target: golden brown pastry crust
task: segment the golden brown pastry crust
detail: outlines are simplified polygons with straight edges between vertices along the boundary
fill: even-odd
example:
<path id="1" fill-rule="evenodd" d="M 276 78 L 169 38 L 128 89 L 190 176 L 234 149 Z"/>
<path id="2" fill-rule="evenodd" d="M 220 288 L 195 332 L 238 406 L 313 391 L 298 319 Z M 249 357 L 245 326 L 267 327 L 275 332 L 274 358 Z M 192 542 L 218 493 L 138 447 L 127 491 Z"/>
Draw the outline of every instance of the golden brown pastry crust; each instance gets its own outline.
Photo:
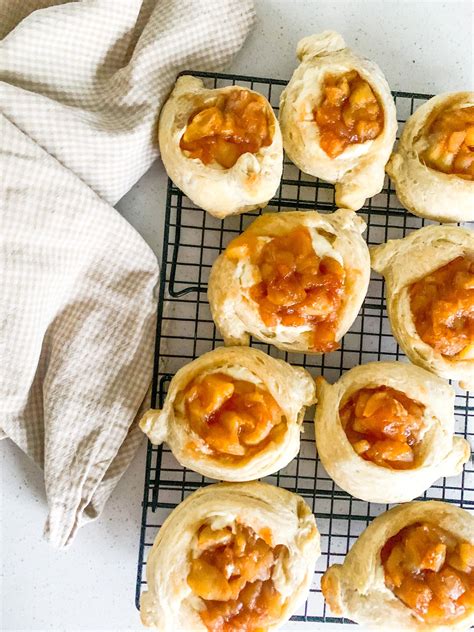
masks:
<path id="1" fill-rule="evenodd" d="M 334 590 L 335 614 L 342 614 L 369 629 L 380 630 L 387 629 L 422 632 L 460 632 L 468 629 L 474 622 L 474 614 L 468 615 L 458 620 L 456 624 L 440 625 L 429 625 L 417 619 L 407 607 L 385 586 L 383 566 L 380 557 L 381 549 L 388 540 L 406 526 L 421 521 L 432 523 L 462 539 L 474 544 L 474 517 L 464 510 L 451 504 L 437 501 L 420 501 L 400 505 L 378 516 L 359 537 L 347 555 L 342 565 L 338 564 L 332 565 L 326 573 L 326 578 L 331 584 Z"/>
<path id="2" fill-rule="evenodd" d="M 423 341 L 417 333 L 410 306 L 409 289 L 413 283 L 423 278 L 431 272 L 445 265 L 459 256 L 474 253 L 474 234 L 470 230 L 446 225 L 425 227 L 411 233 L 403 239 L 389 241 L 385 244 L 370 248 L 372 268 L 385 276 L 386 282 L 386 291 L 387 309 L 393 333 L 404 352 L 412 362 L 444 378 L 458 380 L 462 387 L 469 390 L 474 387 L 474 358 L 462 359 L 448 359 Z"/>
<path id="3" fill-rule="evenodd" d="M 297 55 L 301 62 L 281 96 L 279 117 L 285 150 L 289 158 L 301 171 L 335 184 L 337 206 L 358 210 L 362 207 L 366 199 L 382 191 L 385 174 L 384 170 L 396 138 L 397 124 L 395 105 L 388 85 L 380 69 L 375 63 L 354 54 L 346 45 L 341 35 L 331 30 L 302 39 L 297 45 Z M 322 85 L 326 74 L 342 74 L 355 69 L 370 85 L 378 98 L 384 113 L 384 128 L 376 139 L 351 146 L 332 160 L 319 145 L 319 130 L 313 116 L 313 110 L 321 97 Z"/>
<path id="4" fill-rule="evenodd" d="M 192 112 L 205 104 L 212 105 L 218 95 L 230 91 L 247 89 L 237 86 L 230 86 L 214 90 L 206 89 L 200 79 L 190 76 L 180 76 L 177 81 L 173 91 L 162 109 L 159 122 L 159 141 L 161 156 L 167 173 L 173 181 L 194 203 L 218 218 L 254 210 L 264 206 L 274 195 L 280 183 L 283 164 L 283 152 L 280 128 L 271 106 L 268 102 L 268 113 L 273 122 L 274 130 L 272 142 L 269 146 L 261 148 L 256 154 L 246 153 L 239 158 L 233 167 L 226 169 L 217 163 L 206 165 L 196 158 L 188 158 L 180 148 L 180 141 Z"/>
<path id="5" fill-rule="evenodd" d="M 314 211 L 306 212 L 293 211 L 265 214 L 257 218 L 245 231 L 263 238 L 283 235 L 298 227 L 303 226 L 310 230 L 317 255 L 337 258 L 344 266 L 348 275 L 345 295 L 335 341 L 340 340 L 355 320 L 366 294 L 370 276 L 368 248 L 360 234 L 365 230 L 365 222 L 353 212 L 345 209 L 340 209 L 331 214 L 320 214 Z M 215 262 L 211 270 L 209 281 L 208 298 L 213 318 L 227 345 L 248 345 L 251 335 L 260 340 L 284 350 L 315 353 L 311 348 L 311 326 L 291 327 L 280 325 L 273 327 L 265 326 L 261 319 L 257 304 L 251 300 L 243 299 L 249 287 L 260 280 L 255 266 L 246 258 L 237 262 L 228 258 L 224 251 Z"/>
<path id="6" fill-rule="evenodd" d="M 180 369 L 173 378 L 169 386 L 167 396 L 162 410 L 149 410 L 140 421 L 140 426 L 153 444 L 168 443 L 175 457 L 182 465 L 210 478 L 227 481 L 248 481 L 269 475 L 286 466 L 299 452 L 303 419 L 306 407 L 315 403 L 315 384 L 310 374 L 304 369 L 292 366 L 281 360 L 275 359 L 256 349 L 247 347 L 221 347 L 203 355 Z M 230 463 L 216 457 L 204 440 L 191 429 L 187 420 L 183 400 L 180 396 L 189 383 L 198 377 L 217 372 L 227 374 L 236 379 L 251 381 L 269 392 L 279 405 L 286 420 L 287 428 L 281 441 L 268 444 L 252 457 L 239 463 Z M 191 450 L 190 444 L 196 447 Z"/>
<path id="7" fill-rule="evenodd" d="M 418 216 L 442 222 L 453 222 L 474 221 L 474 182 L 451 174 L 442 173 L 427 166 L 420 160 L 420 154 L 427 148 L 426 131 L 432 120 L 443 110 L 454 107 L 474 106 L 474 92 L 458 92 L 456 93 L 445 93 L 434 97 L 418 108 L 405 124 L 400 140 L 386 167 L 386 171 L 394 182 L 397 196 L 409 211 Z"/>
<path id="8" fill-rule="evenodd" d="M 286 621 L 305 599 L 313 577 L 315 563 L 320 554 L 320 538 L 312 512 L 303 499 L 295 494 L 266 483 L 254 482 L 239 484 L 220 483 L 202 488 L 192 494 L 173 511 L 162 526 L 147 559 L 147 590 L 141 596 L 141 618 L 144 625 L 157 628 L 161 632 L 173 632 L 180 629 L 189 632 L 208 632 L 197 613 L 202 605 L 200 598 L 193 594 L 187 582 L 191 557 L 196 548 L 196 533 L 204 523 L 216 528 L 231 526 L 237 521 L 257 532 L 264 528 L 270 528 L 275 547 L 280 544 L 287 547 L 289 554 L 278 559 L 272 574 L 275 587 L 287 600 L 279 623 L 268 630 L 276 630 Z"/>
<path id="9" fill-rule="evenodd" d="M 470 444 L 461 437 L 453 436 L 455 423 L 454 410 L 455 393 L 447 382 L 415 366 L 399 362 L 373 362 L 350 369 L 333 385 L 328 384 L 322 377 L 317 379 L 317 392 L 318 402 L 315 419 L 315 430 L 317 450 L 322 463 L 329 475 L 340 487 L 354 496 L 369 502 L 384 503 L 406 502 L 422 494 L 434 481 L 443 476 L 451 476 L 459 474 L 470 455 Z M 364 459 L 356 453 L 348 439 L 340 421 L 339 410 L 351 395 L 362 388 L 371 387 L 387 386 L 402 392 L 425 406 L 424 421 L 426 429 L 419 447 L 419 460 L 415 468 L 404 470 L 390 469 Z"/>

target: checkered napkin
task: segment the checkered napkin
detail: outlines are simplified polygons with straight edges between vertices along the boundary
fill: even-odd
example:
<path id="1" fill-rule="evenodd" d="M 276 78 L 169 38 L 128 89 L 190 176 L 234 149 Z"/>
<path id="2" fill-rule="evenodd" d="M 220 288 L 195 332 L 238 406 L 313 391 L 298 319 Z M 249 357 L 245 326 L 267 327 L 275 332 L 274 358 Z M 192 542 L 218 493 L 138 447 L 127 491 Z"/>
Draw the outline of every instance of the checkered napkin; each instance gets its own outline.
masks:
<path id="1" fill-rule="evenodd" d="M 241 46 L 254 18 L 252 0 L 83 0 L 75 3 L 52 0 L 0 0 L 0 159 L 0 429 L 43 468 L 49 512 L 44 534 L 54 546 L 67 546 L 81 525 L 96 517 L 133 455 L 141 437 L 134 420 L 146 393 L 151 373 L 155 307 L 153 294 L 158 272 L 156 259 L 142 239 L 112 207 L 157 157 L 156 128 L 157 114 L 179 71 L 186 68 L 217 70 L 226 65 Z"/>

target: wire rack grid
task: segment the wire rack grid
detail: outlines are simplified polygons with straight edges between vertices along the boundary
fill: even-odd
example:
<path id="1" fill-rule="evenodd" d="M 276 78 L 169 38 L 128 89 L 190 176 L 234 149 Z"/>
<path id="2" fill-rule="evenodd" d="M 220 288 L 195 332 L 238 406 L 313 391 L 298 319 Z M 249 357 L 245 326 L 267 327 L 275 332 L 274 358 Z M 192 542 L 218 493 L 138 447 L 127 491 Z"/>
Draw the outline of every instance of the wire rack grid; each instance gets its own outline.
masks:
<path id="1" fill-rule="evenodd" d="M 216 220 L 196 206 L 169 180 L 167 197 L 152 397 L 152 407 L 162 407 L 171 376 L 184 364 L 223 343 L 212 321 L 206 295 L 208 275 L 213 262 L 229 241 L 245 229 L 257 216 L 253 213 Z M 307 602 L 291 619 L 310 622 L 350 623 L 347 619 L 333 616 L 326 607 L 320 588 L 320 578 L 329 565 L 342 561 L 357 537 L 375 517 L 390 506 L 360 501 L 337 487 L 325 471 L 316 455 L 312 417 L 314 412 L 310 408 L 304 425 L 300 453 L 287 467 L 264 480 L 302 495 L 313 510 L 321 536 L 322 554 L 318 561 Z M 356 320 L 337 351 L 320 356 L 286 353 L 254 340 L 251 344 L 274 356 L 308 369 L 314 376 L 323 374 L 331 383 L 352 366 L 376 360 L 406 360 L 392 335 L 385 308 L 383 279 L 373 273 L 366 299 Z M 214 482 L 180 466 L 166 445 L 157 447 L 148 443 L 136 590 L 136 604 L 138 609 L 141 594 L 146 587 L 145 567 L 147 554 L 164 519 L 187 496 L 201 486 Z M 276 195 L 263 212 L 296 209 L 329 212 L 335 210 L 334 186 L 302 173 L 285 158 L 282 182 Z M 393 238 L 399 238 L 428 223 L 406 212 L 397 199 L 388 178 L 383 191 L 369 200 L 360 213 L 368 223 L 365 237 L 369 245 L 379 244 Z M 423 495 L 423 499 L 439 499 L 467 508 L 474 508 L 474 471 L 472 461 L 457 478 L 439 480 Z M 276 112 L 285 81 L 244 76 L 194 72 L 188 73 L 202 78 L 208 87 L 221 87 L 236 84 L 253 89 L 267 97 Z M 472 441 L 474 434 L 474 398 L 462 390 L 456 396 L 456 432 Z M 403 123 L 430 95 L 394 92 L 399 124 Z"/>

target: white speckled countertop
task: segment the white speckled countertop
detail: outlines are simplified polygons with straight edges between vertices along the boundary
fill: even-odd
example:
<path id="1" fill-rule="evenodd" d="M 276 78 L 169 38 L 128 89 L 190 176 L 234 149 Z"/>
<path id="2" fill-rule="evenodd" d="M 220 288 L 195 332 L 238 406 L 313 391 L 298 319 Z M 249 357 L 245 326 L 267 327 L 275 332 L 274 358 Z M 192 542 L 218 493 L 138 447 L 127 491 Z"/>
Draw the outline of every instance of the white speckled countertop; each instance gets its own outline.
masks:
<path id="1" fill-rule="evenodd" d="M 138 614 L 134 606 L 134 594 L 146 446 L 141 448 L 132 465 L 119 484 L 100 519 L 83 529 L 70 549 L 64 552 L 53 551 L 41 538 L 46 511 L 42 474 L 10 441 L 2 441 L 0 445 L 0 520 L 1 524 L 0 555 L 2 566 L 0 620 L 1 630 L 140 630 Z M 469 1 L 351 0 L 256 0 L 258 22 L 231 68 L 232 72 L 288 79 L 295 66 L 294 52 L 297 41 L 305 35 L 327 29 L 341 31 L 349 46 L 377 62 L 383 70 L 392 89 L 432 93 L 473 88 L 473 4 Z M 166 186 L 166 176 L 158 160 L 150 170 L 120 202 L 116 207 L 137 229 L 160 257 Z M 308 626 L 287 625 L 285 629 L 324 630 L 342 630 L 341 626 Z"/>

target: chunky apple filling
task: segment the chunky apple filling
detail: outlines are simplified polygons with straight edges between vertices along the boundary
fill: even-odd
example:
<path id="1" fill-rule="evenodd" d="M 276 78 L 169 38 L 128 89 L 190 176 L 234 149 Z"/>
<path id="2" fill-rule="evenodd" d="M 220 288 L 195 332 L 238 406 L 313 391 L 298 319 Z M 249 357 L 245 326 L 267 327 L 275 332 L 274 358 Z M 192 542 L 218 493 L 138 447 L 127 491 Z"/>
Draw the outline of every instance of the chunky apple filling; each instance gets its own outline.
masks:
<path id="1" fill-rule="evenodd" d="M 309 325 L 312 330 L 311 349 L 318 352 L 329 352 L 339 347 L 335 340 L 340 311 L 343 303 L 346 275 L 343 266 L 332 257 L 318 257 L 314 251 L 310 233 L 305 227 L 299 227 L 282 236 L 275 237 L 265 243 L 251 235 L 242 235 L 231 242 L 226 251 L 228 257 L 238 259 L 242 256 L 249 256 L 252 263 L 258 267 L 262 280 L 250 288 L 250 298 L 258 305 L 260 317 L 266 326 L 271 327 L 279 325 L 294 327 Z"/>
<path id="2" fill-rule="evenodd" d="M 427 137 L 428 147 L 420 154 L 420 158 L 428 167 L 441 172 L 455 175 L 468 180 L 474 180 L 474 106 L 451 108 L 442 112 L 432 121 L 427 131 Z"/>
<path id="3" fill-rule="evenodd" d="M 273 123 L 269 116 L 267 103 L 262 96 L 246 90 L 235 90 L 218 95 L 214 106 L 205 107 L 193 113 L 189 120 L 185 131 L 180 141 L 180 148 L 185 151 L 190 158 L 198 158 L 206 165 L 215 162 L 225 168 L 229 168 L 233 166 L 241 155 L 248 152 L 254 154 L 262 148 L 271 145 L 273 134 Z"/>
<path id="4" fill-rule="evenodd" d="M 314 119 L 318 125 L 320 133 L 320 146 L 331 159 L 340 155 L 349 145 L 358 144 L 377 138 L 384 128 L 384 116 L 382 107 L 369 83 L 362 78 L 357 71 L 353 70 L 341 75 L 327 75 L 324 80 L 321 103 L 313 109 Z"/>
<path id="5" fill-rule="evenodd" d="M 355 452 L 365 459 L 384 467 L 396 469 L 409 469 L 415 465 L 417 448 L 424 428 L 423 418 L 424 408 L 422 404 L 411 399 L 401 392 L 389 387 L 382 386 L 374 388 L 363 388 L 354 393 L 340 409 L 340 419 L 346 434 Z"/>
<path id="6" fill-rule="evenodd" d="M 450 358 L 460 358 L 471 357 L 474 350 L 474 256 L 460 256 L 449 263 L 434 271 L 410 287 L 410 295 L 411 309 L 416 329 L 421 339 L 441 354 Z"/>
<path id="7" fill-rule="evenodd" d="M 460 540 L 446 531 L 436 526 L 424 522 L 410 525 L 388 540 L 381 551 L 381 560 L 384 568 L 385 582 L 388 588 L 423 621 L 431 625 L 445 625 L 455 622 L 457 618 L 474 609 L 474 545 Z"/>
<path id="8" fill-rule="evenodd" d="M 279 621 L 285 601 L 276 589 L 272 580 L 272 573 L 276 560 L 286 552 L 285 547 L 281 545 L 273 547 L 270 529 L 265 529 L 259 534 L 249 527 L 236 523 L 233 529 L 229 527 L 213 530 L 209 525 L 204 525 L 199 529 L 197 542 L 198 556 L 192 559 L 187 581 L 193 592 L 203 600 L 204 608 L 198 612 L 204 624 L 210 632 L 261 632 Z"/>
<path id="9" fill-rule="evenodd" d="M 278 404 L 268 391 L 248 381 L 234 379 L 230 376 L 222 373 L 212 373 L 191 382 L 185 390 L 184 397 L 187 418 L 191 428 L 203 439 L 216 455 L 225 460 L 233 460 L 251 456 L 264 448 L 271 442 L 280 440 L 286 430 L 286 421 Z"/>

